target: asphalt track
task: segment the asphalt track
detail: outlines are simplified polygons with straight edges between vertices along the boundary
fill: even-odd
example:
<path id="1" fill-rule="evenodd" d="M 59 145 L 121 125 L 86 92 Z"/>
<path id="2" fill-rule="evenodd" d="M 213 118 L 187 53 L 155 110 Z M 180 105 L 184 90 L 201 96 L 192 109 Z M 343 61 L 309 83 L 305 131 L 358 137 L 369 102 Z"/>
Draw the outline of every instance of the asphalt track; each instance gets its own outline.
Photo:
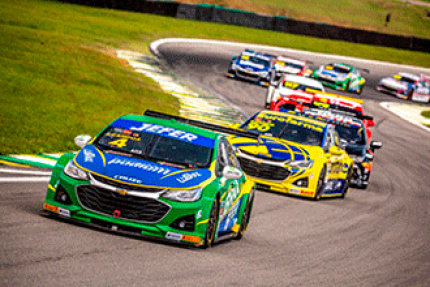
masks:
<path id="1" fill-rule="evenodd" d="M 0 286 L 126 286 L 369 286 L 430 286 L 429 202 L 430 172 L 430 133 L 397 117 L 379 106 L 380 101 L 394 101 L 393 97 L 377 93 L 372 88 L 380 77 L 405 69 L 389 65 L 357 63 L 371 72 L 365 75 L 369 82 L 362 94 L 367 112 L 375 117 L 374 139 L 382 141 L 384 145 L 376 154 L 371 184 L 367 190 L 352 189 L 345 200 L 333 199 L 318 202 L 258 191 L 249 230 L 241 241 L 229 241 L 204 251 L 112 234 L 42 217 L 38 214 L 46 191 L 46 182 L 0 183 Z M 226 78 L 224 74 L 231 56 L 237 54 L 247 46 L 239 47 L 204 44 L 169 43 L 159 46 L 160 53 L 174 69 L 210 90 L 223 96 L 249 115 L 263 108 L 265 89 L 251 84 Z M 331 61 L 321 56 L 295 55 L 299 58 L 313 61 L 313 67 Z M 12 174 L 0 172 L 2 178 Z M 26 177 L 37 175 L 21 174 Z"/>

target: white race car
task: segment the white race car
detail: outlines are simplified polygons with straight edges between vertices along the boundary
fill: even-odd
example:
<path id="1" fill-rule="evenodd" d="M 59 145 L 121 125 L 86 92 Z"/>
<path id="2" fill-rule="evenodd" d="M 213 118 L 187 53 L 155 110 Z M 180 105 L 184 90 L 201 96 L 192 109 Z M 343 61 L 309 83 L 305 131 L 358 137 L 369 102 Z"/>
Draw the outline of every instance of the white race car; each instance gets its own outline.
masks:
<path id="1" fill-rule="evenodd" d="M 414 74 L 400 72 L 390 77 L 386 77 L 381 79 L 376 87 L 376 90 L 386 93 L 394 95 L 400 98 L 407 99 L 409 92 L 414 84 L 420 77 Z"/>
<path id="2" fill-rule="evenodd" d="M 278 56 L 272 63 L 271 68 L 269 72 L 270 77 L 270 81 L 272 85 L 277 85 L 284 75 L 289 74 L 301 76 L 309 76 L 312 71 L 308 69 L 306 61 L 299 60 L 295 59 L 285 56 Z"/>
<path id="3" fill-rule="evenodd" d="M 269 109 L 276 104 L 277 100 L 282 97 L 287 97 L 292 94 L 298 91 L 309 93 L 313 93 L 321 91 L 325 92 L 323 85 L 318 81 L 313 79 L 301 76 L 291 75 L 285 75 L 277 86 L 272 85 L 268 88 L 266 97 L 266 101 L 265 108 Z"/>

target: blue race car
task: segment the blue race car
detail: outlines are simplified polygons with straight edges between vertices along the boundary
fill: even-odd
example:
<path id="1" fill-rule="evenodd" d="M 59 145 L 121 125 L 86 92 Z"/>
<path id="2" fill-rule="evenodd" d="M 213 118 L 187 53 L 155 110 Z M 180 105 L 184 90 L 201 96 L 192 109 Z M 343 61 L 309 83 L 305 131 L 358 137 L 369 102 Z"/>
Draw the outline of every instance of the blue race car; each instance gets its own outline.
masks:
<path id="1" fill-rule="evenodd" d="M 254 82 L 254 83 L 265 86 L 269 86 L 270 79 L 269 76 L 269 70 L 270 70 L 272 61 L 276 58 L 275 56 L 258 52 L 251 50 L 246 50 L 238 56 L 233 56 L 228 68 L 227 77 L 233 78 L 237 78 Z"/>

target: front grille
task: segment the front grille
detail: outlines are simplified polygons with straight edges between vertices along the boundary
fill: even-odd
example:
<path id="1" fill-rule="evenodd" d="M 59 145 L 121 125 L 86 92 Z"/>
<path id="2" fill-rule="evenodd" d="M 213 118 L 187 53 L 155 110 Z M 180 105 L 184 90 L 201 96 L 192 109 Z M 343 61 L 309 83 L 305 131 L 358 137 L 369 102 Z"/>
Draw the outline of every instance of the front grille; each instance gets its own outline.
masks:
<path id="1" fill-rule="evenodd" d="M 138 186 L 131 185 L 119 182 L 105 178 L 97 175 L 91 174 L 94 179 L 100 182 L 111 186 L 119 189 L 123 189 L 131 191 L 151 192 L 158 192 L 163 190 L 164 189 L 156 188 L 149 188 Z"/>
<path id="2" fill-rule="evenodd" d="M 99 213 L 111 216 L 115 213 L 117 218 L 127 219 L 135 221 L 152 223 L 160 221 L 170 210 L 170 206 L 164 203 L 154 199 L 134 196 L 126 194 L 122 195 L 114 191 L 105 189 L 92 185 L 82 185 L 77 187 L 77 196 L 82 206 L 86 209 Z"/>
<path id="3" fill-rule="evenodd" d="M 285 180 L 289 176 L 290 172 L 286 169 L 282 167 L 263 163 L 260 164 L 255 161 L 242 157 L 238 157 L 241 166 L 244 171 L 247 175 L 261 179 L 268 180 L 273 180 L 278 181 Z"/>
<path id="4" fill-rule="evenodd" d="M 255 74 L 248 73 L 243 71 L 237 70 L 237 74 L 242 77 L 250 79 L 254 79 L 255 80 L 259 79 L 259 75 Z"/>

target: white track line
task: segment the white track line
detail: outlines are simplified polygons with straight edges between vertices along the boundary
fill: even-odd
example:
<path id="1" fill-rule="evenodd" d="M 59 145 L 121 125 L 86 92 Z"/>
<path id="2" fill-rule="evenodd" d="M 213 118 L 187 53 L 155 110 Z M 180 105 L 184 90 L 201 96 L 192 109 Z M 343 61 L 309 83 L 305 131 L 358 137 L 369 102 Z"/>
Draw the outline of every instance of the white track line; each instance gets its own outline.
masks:
<path id="1" fill-rule="evenodd" d="M 10 155 L 10 157 L 23 160 L 34 162 L 47 164 L 48 165 L 55 166 L 55 165 L 57 161 L 53 159 L 49 159 L 41 157 L 28 155 Z"/>
<path id="2" fill-rule="evenodd" d="M 22 177 L 18 178 L 0 178 L 0 183 L 8 183 L 25 182 L 48 182 L 50 179 L 50 177 Z"/>
<path id="3" fill-rule="evenodd" d="M 420 69 L 426 71 L 426 73 L 430 73 L 430 69 L 426 69 L 426 68 L 407 65 L 396 64 L 385 62 L 373 60 L 368 60 L 351 57 L 310 52 L 286 48 L 254 44 L 223 41 L 213 40 L 195 39 L 177 38 L 168 38 L 154 41 L 150 45 L 150 50 L 157 56 L 161 56 L 158 50 L 158 47 L 163 44 L 170 43 L 176 43 L 180 42 L 185 43 L 208 44 L 221 45 L 225 45 L 235 47 L 243 47 L 259 49 L 263 49 L 275 51 L 279 51 L 292 52 L 303 55 L 310 55 L 328 58 L 328 59 L 345 60 L 352 60 L 357 61 L 362 63 L 373 64 L 377 64 L 381 66 L 388 66 L 398 68 L 415 68 Z"/>
<path id="4" fill-rule="evenodd" d="M 1 169 L 0 167 L 0 172 L 7 173 L 16 173 L 23 174 L 40 175 L 45 175 L 50 176 L 52 172 L 33 171 L 24 170 L 6 169 Z"/>

